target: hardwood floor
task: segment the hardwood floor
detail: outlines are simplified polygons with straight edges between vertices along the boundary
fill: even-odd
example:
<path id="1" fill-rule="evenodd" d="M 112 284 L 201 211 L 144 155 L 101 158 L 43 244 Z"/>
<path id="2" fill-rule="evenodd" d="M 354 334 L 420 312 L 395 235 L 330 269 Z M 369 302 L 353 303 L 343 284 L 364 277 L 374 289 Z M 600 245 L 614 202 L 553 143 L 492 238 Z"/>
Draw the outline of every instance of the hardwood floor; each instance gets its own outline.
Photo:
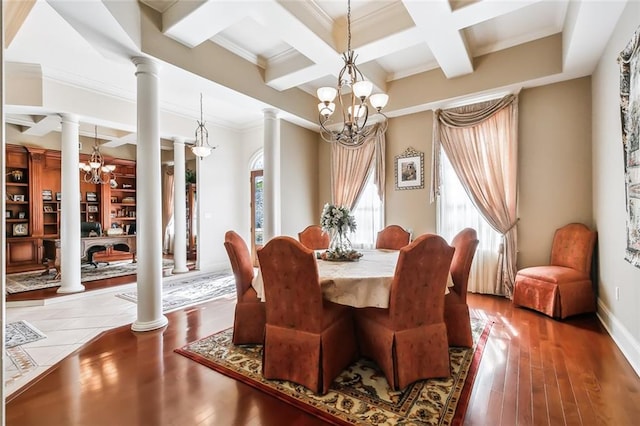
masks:
<path id="1" fill-rule="evenodd" d="M 61 362 L 35 383 L 13 394 L 6 404 L 6 425 L 319 425 L 323 422 L 263 393 L 174 353 L 173 349 L 231 325 L 233 316 L 233 302 L 214 301 L 168 314 L 169 324 L 166 329 L 145 333 L 133 333 L 128 326 L 107 332 Z M 632 425 L 640 418 L 640 380 L 593 314 L 558 322 L 531 311 L 513 307 L 507 299 L 489 296 L 469 295 L 472 315 L 492 318 L 495 322 L 491 331 L 467 410 L 465 425 Z"/>

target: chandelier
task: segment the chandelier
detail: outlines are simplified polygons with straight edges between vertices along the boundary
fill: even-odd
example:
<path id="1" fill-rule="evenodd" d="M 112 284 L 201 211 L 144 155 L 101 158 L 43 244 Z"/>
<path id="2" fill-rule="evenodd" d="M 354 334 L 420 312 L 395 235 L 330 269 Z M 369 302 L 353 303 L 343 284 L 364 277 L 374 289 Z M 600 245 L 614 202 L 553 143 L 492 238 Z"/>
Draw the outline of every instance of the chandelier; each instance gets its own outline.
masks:
<path id="1" fill-rule="evenodd" d="M 318 104 L 320 132 L 323 139 L 328 142 L 337 142 L 346 147 L 352 148 L 360 146 L 371 132 L 371 126 L 365 127 L 369 119 L 374 117 L 381 123 L 383 134 L 387 127 L 387 118 L 382 112 L 388 101 L 388 95 L 383 93 L 372 94 L 373 84 L 366 80 L 356 65 L 355 61 L 357 57 L 351 49 L 351 11 L 350 0 L 348 0 L 347 24 L 348 36 L 348 51 L 342 55 L 345 64 L 338 76 L 337 88 L 329 87 L 322 87 L 317 90 L 317 96 L 321 102 Z M 339 123 L 332 123 L 331 117 L 336 107 L 334 100 L 337 96 L 342 115 L 341 129 Z M 368 100 L 372 109 L 371 113 L 366 101 Z"/>
<path id="2" fill-rule="evenodd" d="M 201 92 L 200 97 L 200 121 L 197 120 L 198 126 L 195 132 L 195 144 L 191 148 L 193 154 L 200 158 L 204 158 L 211 154 L 212 150 L 218 147 L 213 147 L 209 144 L 208 137 L 208 131 L 205 126 L 205 123 L 203 119 L 202 94 Z"/>
<path id="3" fill-rule="evenodd" d="M 93 151 L 88 162 L 80 162 L 79 167 L 84 173 L 84 181 L 88 183 L 97 184 L 107 184 L 110 180 L 110 174 L 115 170 L 116 166 L 114 165 L 105 165 L 104 159 L 99 149 L 97 134 L 97 124 L 94 128 L 94 142 Z"/>

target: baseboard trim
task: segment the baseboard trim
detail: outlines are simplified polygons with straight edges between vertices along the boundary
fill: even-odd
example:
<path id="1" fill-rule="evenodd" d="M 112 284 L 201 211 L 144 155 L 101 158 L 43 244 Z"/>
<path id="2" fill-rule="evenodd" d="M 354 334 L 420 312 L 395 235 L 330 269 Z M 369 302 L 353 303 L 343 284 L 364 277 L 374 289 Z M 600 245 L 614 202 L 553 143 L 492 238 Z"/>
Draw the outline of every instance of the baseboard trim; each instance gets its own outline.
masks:
<path id="1" fill-rule="evenodd" d="M 597 301 L 598 309 L 597 316 L 603 326 L 607 331 L 639 377 L 640 377 L 640 344 L 627 329 L 611 312 L 601 299 Z"/>

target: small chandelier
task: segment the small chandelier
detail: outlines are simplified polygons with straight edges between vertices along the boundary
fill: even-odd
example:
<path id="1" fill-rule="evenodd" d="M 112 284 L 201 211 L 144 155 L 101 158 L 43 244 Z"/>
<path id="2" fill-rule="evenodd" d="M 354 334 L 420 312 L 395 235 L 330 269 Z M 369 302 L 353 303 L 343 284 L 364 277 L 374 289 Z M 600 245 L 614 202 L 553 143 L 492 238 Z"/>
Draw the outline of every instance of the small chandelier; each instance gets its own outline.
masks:
<path id="1" fill-rule="evenodd" d="M 103 156 L 100 152 L 98 143 L 97 132 L 97 124 L 94 128 L 94 142 L 93 151 L 89 160 L 87 163 L 83 162 L 79 162 L 79 167 L 84 173 L 84 181 L 88 183 L 97 184 L 107 184 L 110 180 L 110 174 L 115 170 L 116 166 L 114 165 L 105 165 Z"/>
<path id="2" fill-rule="evenodd" d="M 332 87 L 322 87 L 317 90 L 317 96 L 321 102 L 318 104 L 320 132 L 323 139 L 328 142 L 337 142 L 346 147 L 352 148 L 360 146 L 371 132 L 371 127 L 365 127 L 370 116 L 379 115 L 378 119 L 383 127 L 382 132 L 386 131 L 387 125 L 387 118 L 382 112 L 388 101 L 388 95 L 383 93 L 371 94 L 374 84 L 365 80 L 363 75 L 354 62 L 357 57 L 351 49 L 351 13 L 350 0 L 348 0 L 347 26 L 348 32 L 348 51 L 342 55 L 345 64 L 339 73 L 337 89 Z M 342 128 L 338 130 L 331 130 L 332 124 L 331 117 L 335 110 L 334 100 L 337 96 L 342 112 Z M 367 99 L 375 111 L 371 114 L 367 103 Z"/>
<path id="3" fill-rule="evenodd" d="M 218 148 L 210 146 L 208 139 L 208 131 L 205 126 L 205 123 L 203 119 L 202 94 L 201 92 L 200 97 L 200 121 L 197 120 L 198 126 L 195 132 L 195 144 L 191 148 L 193 154 L 200 158 L 206 157 L 210 155 L 213 149 Z"/>

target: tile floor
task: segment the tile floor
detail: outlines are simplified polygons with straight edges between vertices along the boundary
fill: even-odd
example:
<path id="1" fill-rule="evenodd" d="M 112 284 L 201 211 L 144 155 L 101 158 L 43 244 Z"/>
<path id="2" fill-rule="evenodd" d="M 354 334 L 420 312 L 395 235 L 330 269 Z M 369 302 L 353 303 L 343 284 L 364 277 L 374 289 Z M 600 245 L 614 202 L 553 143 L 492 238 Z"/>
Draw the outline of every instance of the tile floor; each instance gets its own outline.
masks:
<path id="1" fill-rule="evenodd" d="M 135 283 L 111 288 L 72 295 L 37 302 L 36 306 L 21 306 L 20 302 L 7 302 L 6 322 L 25 320 L 45 334 L 47 338 L 13 348 L 12 354 L 13 362 L 6 354 L 4 377 L 7 397 L 96 336 L 103 332 L 112 328 L 132 323 L 136 317 L 137 304 L 115 296 L 116 294 L 134 289 Z"/>

